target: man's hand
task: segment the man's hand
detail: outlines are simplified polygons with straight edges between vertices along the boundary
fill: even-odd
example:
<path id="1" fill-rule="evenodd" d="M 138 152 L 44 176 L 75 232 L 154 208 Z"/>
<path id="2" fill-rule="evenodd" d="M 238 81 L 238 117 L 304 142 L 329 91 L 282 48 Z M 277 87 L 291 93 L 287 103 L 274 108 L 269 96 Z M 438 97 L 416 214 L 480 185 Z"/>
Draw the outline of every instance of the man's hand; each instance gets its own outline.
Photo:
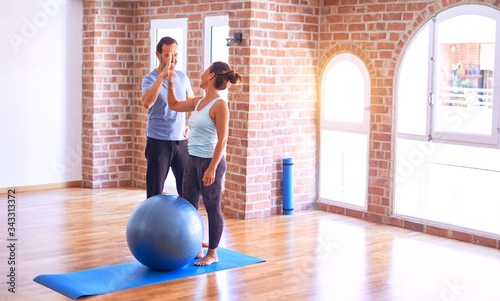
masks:
<path id="1" fill-rule="evenodd" d="M 165 70 L 172 71 L 167 73 L 168 77 L 169 84 L 173 84 L 175 72 L 173 72 L 175 65 L 176 64 L 173 64 L 172 60 L 175 59 L 173 55 L 170 52 L 167 57 L 166 66 Z"/>
<path id="2" fill-rule="evenodd" d="M 171 60 L 172 56 L 170 53 L 166 56 L 168 57 L 162 63 L 163 69 L 160 75 L 162 78 L 166 78 L 169 76 L 169 72 L 171 68 Z"/>

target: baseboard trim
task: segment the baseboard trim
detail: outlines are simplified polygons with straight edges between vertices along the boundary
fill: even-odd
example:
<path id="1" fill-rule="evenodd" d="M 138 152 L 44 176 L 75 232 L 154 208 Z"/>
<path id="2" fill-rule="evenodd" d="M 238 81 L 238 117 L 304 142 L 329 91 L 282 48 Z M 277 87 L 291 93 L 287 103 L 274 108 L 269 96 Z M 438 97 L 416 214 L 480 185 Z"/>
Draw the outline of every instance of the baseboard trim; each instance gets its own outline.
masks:
<path id="1" fill-rule="evenodd" d="M 43 190 L 56 189 L 63 188 L 82 187 L 82 181 L 80 180 L 78 181 L 73 181 L 58 183 L 45 184 L 37 185 L 24 186 L 8 187 L 0 188 L 0 195 L 6 195 L 10 189 L 15 189 L 16 193 L 16 194 L 24 192 L 27 192 Z"/>

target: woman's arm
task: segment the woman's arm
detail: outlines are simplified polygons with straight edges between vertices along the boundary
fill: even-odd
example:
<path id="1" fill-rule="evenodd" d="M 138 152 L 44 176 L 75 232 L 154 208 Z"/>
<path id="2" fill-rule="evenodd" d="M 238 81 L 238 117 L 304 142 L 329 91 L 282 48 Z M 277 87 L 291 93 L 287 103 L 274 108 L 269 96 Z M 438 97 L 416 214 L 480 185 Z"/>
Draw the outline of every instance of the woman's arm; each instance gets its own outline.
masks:
<path id="1" fill-rule="evenodd" d="M 179 101 L 176 94 L 175 89 L 173 82 L 173 76 L 171 81 L 169 76 L 168 98 L 167 96 L 168 101 L 168 105 L 169 109 L 180 112 L 190 112 L 194 110 L 196 103 L 203 97 L 196 97 L 188 98 L 184 101 Z"/>
<path id="2" fill-rule="evenodd" d="M 203 178 L 203 183 L 206 187 L 214 183 L 216 170 L 219 163 L 225 153 L 227 144 L 229 121 L 229 111 L 226 102 L 222 100 L 218 100 L 214 105 L 211 110 L 213 110 L 213 114 L 209 114 L 216 126 L 217 135 L 218 139 L 217 143 L 215 147 L 214 153 L 209 166 L 205 172 Z"/>
<path id="3" fill-rule="evenodd" d="M 167 97 L 169 109 L 180 112 L 190 112 L 194 110 L 196 103 L 203 97 L 194 97 L 194 95 L 188 95 L 186 101 L 179 101 L 175 92 L 174 79 L 175 74 L 174 70 L 170 70 L 171 54 L 169 54 L 167 61 L 168 61 L 167 66 L 169 70 L 168 77 L 168 97 Z"/>

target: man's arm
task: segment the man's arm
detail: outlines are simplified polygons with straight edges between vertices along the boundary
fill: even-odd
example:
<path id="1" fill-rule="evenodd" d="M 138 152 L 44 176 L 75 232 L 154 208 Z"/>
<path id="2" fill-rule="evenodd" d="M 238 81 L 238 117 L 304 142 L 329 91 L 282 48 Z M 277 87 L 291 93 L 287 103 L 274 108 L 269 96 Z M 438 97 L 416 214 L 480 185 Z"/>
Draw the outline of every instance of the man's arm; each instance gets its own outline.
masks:
<path id="1" fill-rule="evenodd" d="M 160 76 L 162 75 L 160 74 L 153 84 L 147 91 L 143 92 L 141 99 L 141 102 L 143 106 L 147 109 L 151 108 L 157 99 L 162 87 L 163 82 L 165 78 L 165 77 Z"/>
<path id="2" fill-rule="evenodd" d="M 163 67 L 158 77 L 150 88 L 142 94 L 141 101 L 142 105 L 147 109 L 151 108 L 156 101 L 161 90 L 164 81 L 167 77 L 169 72 L 170 64 L 167 67 L 165 61 L 161 67 L 159 68 Z"/>

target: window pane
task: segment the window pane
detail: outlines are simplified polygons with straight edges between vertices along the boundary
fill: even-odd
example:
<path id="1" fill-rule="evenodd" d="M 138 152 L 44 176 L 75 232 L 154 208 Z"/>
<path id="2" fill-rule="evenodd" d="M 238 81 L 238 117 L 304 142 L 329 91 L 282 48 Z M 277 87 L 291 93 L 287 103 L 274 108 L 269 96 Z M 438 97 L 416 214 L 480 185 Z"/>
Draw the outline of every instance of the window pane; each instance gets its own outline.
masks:
<path id="1" fill-rule="evenodd" d="M 436 93 L 434 127 L 435 132 L 490 136 L 492 132 L 493 110 L 493 74 L 496 27 L 496 21 L 488 17 L 476 15 L 463 15 L 448 19 L 438 24 L 437 35 L 438 39 L 437 52 Z"/>
<path id="2" fill-rule="evenodd" d="M 493 233 L 500 234 L 500 203 L 497 196 L 498 186 L 500 182 L 500 150 L 488 148 L 471 147 L 458 145 L 397 139 L 396 148 L 396 172 L 395 196 L 396 202 L 395 213 L 459 226 Z"/>
<path id="3" fill-rule="evenodd" d="M 365 92 L 365 82 L 358 66 L 349 61 L 343 60 L 335 63 L 325 75 L 324 85 L 323 89 L 327 98 L 323 99 L 323 113 L 324 119 L 331 121 L 354 123 L 363 124 L 364 120 Z"/>
<path id="4" fill-rule="evenodd" d="M 210 64 L 217 61 L 221 61 L 229 63 L 229 48 L 227 45 L 227 41 L 226 39 L 229 35 L 229 26 L 225 25 L 221 26 L 211 26 L 211 35 L 210 40 L 211 44 L 210 53 Z M 222 98 L 227 99 L 228 97 L 228 89 L 219 92 Z"/>
<path id="5" fill-rule="evenodd" d="M 184 32 L 182 28 L 162 28 L 156 30 L 156 43 L 155 45 L 159 42 L 161 38 L 168 36 L 172 37 L 173 38 L 177 41 L 178 45 L 178 52 L 176 69 L 185 72 L 184 67 L 185 66 L 183 54 L 184 54 L 184 47 L 188 46 L 184 40 Z"/>
<path id="6" fill-rule="evenodd" d="M 339 202 L 356 206 L 366 207 L 367 181 L 368 133 L 369 114 L 365 108 L 368 104 L 370 84 L 368 71 L 362 61 L 357 57 L 347 52 L 334 57 L 326 67 L 322 81 L 320 155 L 320 188 L 319 197 L 322 202 Z"/>
<path id="7" fill-rule="evenodd" d="M 365 205 L 367 170 L 367 135 L 323 130 L 321 133 L 321 152 L 320 183 L 320 198 L 335 201 L 361 206 Z"/>
<path id="8" fill-rule="evenodd" d="M 151 43 L 151 56 L 150 61 L 151 69 L 158 67 L 158 61 L 155 52 L 157 44 L 162 37 L 169 36 L 177 40 L 178 44 L 178 52 L 176 69 L 181 71 L 186 72 L 187 68 L 187 18 L 180 18 L 176 19 L 155 19 L 151 20 L 151 27 L 150 31 Z"/>
<path id="9" fill-rule="evenodd" d="M 426 125 L 428 98 L 428 76 L 429 54 L 429 27 L 427 24 L 414 40 L 405 55 L 400 72 L 398 85 L 397 128 L 398 133 L 402 133 L 420 135 L 426 135 Z"/>
<path id="10" fill-rule="evenodd" d="M 210 62 L 212 63 L 218 61 L 228 62 L 229 57 L 229 53 L 226 38 L 229 37 L 229 26 L 212 26 L 211 29 L 211 53 L 210 51 L 211 58 Z"/>
<path id="11" fill-rule="evenodd" d="M 229 20 L 227 15 L 220 15 L 216 16 L 208 16 L 205 18 L 204 41 L 204 69 L 208 68 L 213 62 L 220 61 L 229 63 L 229 48 L 226 40 L 229 36 Z M 221 98 L 228 99 L 228 89 L 220 91 Z"/>
<path id="12" fill-rule="evenodd" d="M 418 33 L 413 42 L 409 45 L 402 64 L 397 103 L 398 113 L 397 120 L 398 130 L 395 148 L 395 181 L 394 185 L 395 213 L 420 219 L 466 228 L 500 234 L 500 204 L 497 195 L 500 178 L 500 150 L 483 146 L 497 144 L 496 121 L 498 117 L 498 91 L 494 91 L 493 79 L 496 55 L 495 42 L 499 35 L 496 20 L 500 20 L 498 11 L 482 5 L 460 5 L 442 12 L 424 26 L 430 29 L 425 36 L 432 60 L 427 73 L 418 73 L 417 77 L 424 77 L 428 84 L 418 87 L 423 91 L 411 90 L 411 70 L 407 64 L 414 64 L 419 59 L 410 54 L 428 51 L 416 41 L 424 36 L 424 31 Z M 411 118 L 419 110 L 413 107 L 401 93 L 405 93 L 409 97 L 417 94 L 424 95 L 425 91 L 432 94 L 433 106 L 427 105 L 427 112 L 418 118 Z M 409 121 L 431 128 L 432 141 L 428 142 L 419 137 L 403 135 L 399 133 L 420 133 L 414 130 Z M 408 85 L 406 89 L 402 84 L 406 79 Z"/>

